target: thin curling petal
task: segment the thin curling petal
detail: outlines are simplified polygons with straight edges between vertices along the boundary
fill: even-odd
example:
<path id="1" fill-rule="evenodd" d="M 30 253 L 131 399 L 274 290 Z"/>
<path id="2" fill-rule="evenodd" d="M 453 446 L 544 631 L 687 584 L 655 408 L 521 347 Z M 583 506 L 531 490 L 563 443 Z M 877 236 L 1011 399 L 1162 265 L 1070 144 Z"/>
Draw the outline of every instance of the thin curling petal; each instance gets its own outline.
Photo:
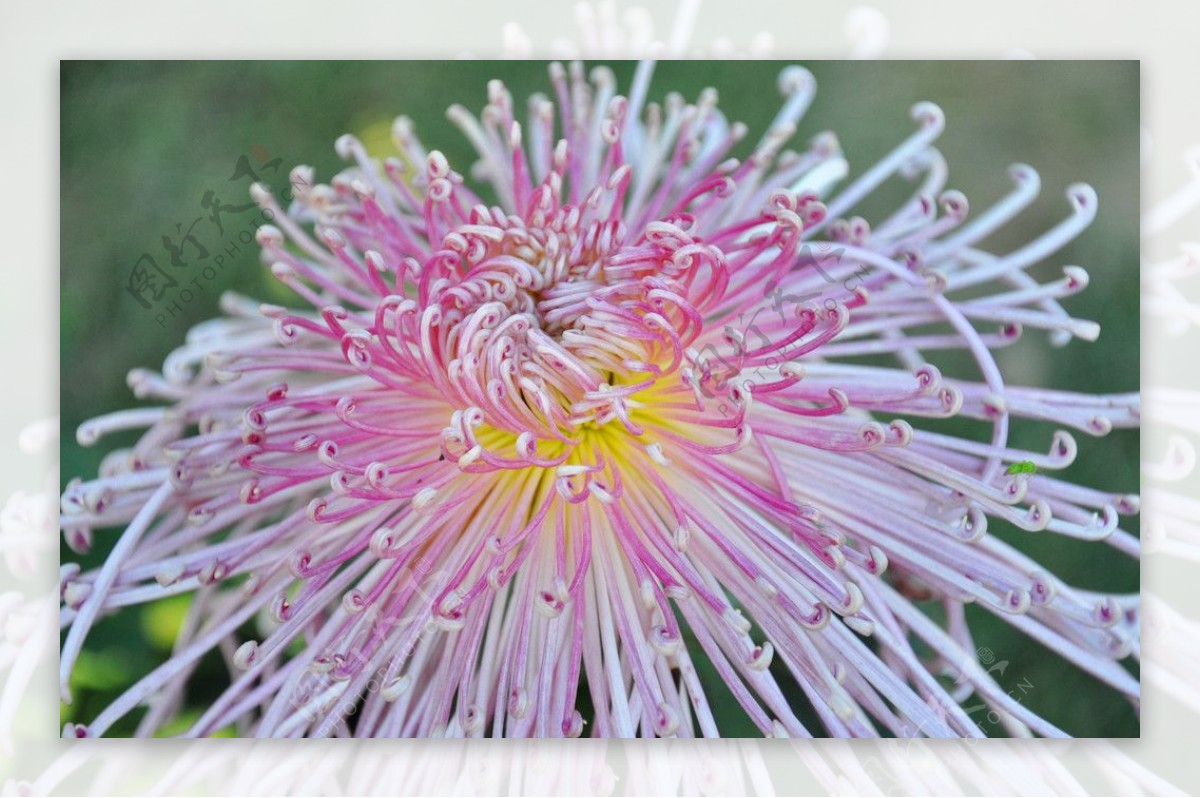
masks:
<path id="1" fill-rule="evenodd" d="M 854 179 L 832 133 L 793 144 L 816 89 L 811 73 L 791 66 L 780 75 L 778 112 L 741 159 L 730 153 L 752 131 L 723 115 L 715 90 L 651 101 L 651 62 L 640 64 L 627 97 L 609 68 L 552 64 L 546 94 L 519 101 L 500 80 L 488 82 L 478 116 L 456 104 L 447 113 L 475 153 L 464 165 L 418 139 L 416 123 L 402 116 L 391 129 L 399 156 L 379 158 L 351 135 L 334 144 L 348 168 L 322 185 L 307 166 L 287 210 L 259 184 L 251 196 L 276 217 L 256 237 L 272 274 L 292 293 L 288 307 L 226 298 L 226 316 L 198 326 L 161 369 L 130 374 L 131 390 L 155 405 L 108 414 L 79 428 L 80 445 L 97 445 L 109 434 L 145 430 L 132 447 L 108 455 L 96 478 L 68 481 L 60 502 L 65 543 L 84 553 L 95 535 L 123 529 L 102 567 L 61 573 L 63 699 L 94 626 L 112 613 L 174 595 L 193 597 L 172 653 L 96 715 L 65 726 L 66 736 L 102 736 L 145 704 L 136 732 L 301 737 L 716 737 L 733 711 L 766 736 L 985 736 L 974 701 L 1013 735 L 1066 734 L 1008 693 L 976 657 L 966 605 L 992 615 L 1134 702 L 1140 687 L 1122 660 L 1139 657 L 1137 597 L 1075 588 L 1024 552 L 1022 536 L 1064 537 L 1136 558 L 1140 542 L 1126 527 L 1139 499 L 1075 484 L 1065 477 L 1080 449 L 1072 430 L 1096 437 L 1141 422 L 1137 395 L 1092 396 L 1011 384 L 994 352 L 1027 334 L 1056 345 L 1096 339 L 1100 328 L 1066 309 L 1090 281 L 1085 268 L 1060 263 L 1045 283 L 1033 275 L 1094 220 L 1100 197 L 1082 183 L 1068 188 L 1061 221 L 1011 251 L 989 253 L 982 244 L 1029 206 L 1041 188 L 1032 168 L 1014 165 L 1009 195 L 981 210 L 944 184 L 950 167 L 933 146 L 947 120 L 930 102 L 912 106 L 912 133 Z M 185 728 L 183 700 L 200 662 L 211 654 L 225 659 L 230 680 Z M 1013 433 L 1025 421 L 1055 423 L 1040 445 Z M 879 196 L 902 196 L 896 207 L 867 219 Z M 908 181 L 909 193 L 878 189 Z"/>

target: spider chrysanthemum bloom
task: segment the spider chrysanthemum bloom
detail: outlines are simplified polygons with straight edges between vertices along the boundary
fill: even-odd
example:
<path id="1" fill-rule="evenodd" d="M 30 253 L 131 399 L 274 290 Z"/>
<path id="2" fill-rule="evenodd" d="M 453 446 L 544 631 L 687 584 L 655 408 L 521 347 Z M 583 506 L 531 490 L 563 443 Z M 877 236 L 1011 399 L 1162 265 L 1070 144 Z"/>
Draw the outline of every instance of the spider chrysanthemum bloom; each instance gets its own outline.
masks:
<path id="1" fill-rule="evenodd" d="M 1098 333 L 1058 303 L 1086 286 L 1086 272 L 1067 266 L 1062 279 L 1040 285 L 1025 271 L 1073 239 L 1093 218 L 1098 200 L 1085 185 L 1070 188 L 1071 216 L 1026 246 L 997 257 L 978 245 L 1037 196 L 1037 175 L 1016 166 L 1012 194 L 970 222 L 964 197 L 944 188 L 946 166 L 932 145 L 944 122 L 936 106 L 915 106 L 916 131 L 883 160 L 837 192 L 847 167 L 829 133 L 796 152 L 785 148 L 814 92 L 810 75 L 797 67 L 782 72 L 783 107 L 745 160 L 728 155 L 748 130 L 721 115 L 714 92 L 647 105 L 650 64 L 640 66 L 627 99 L 607 69 L 551 66 L 552 97 L 532 96 L 523 124 L 504 85 L 493 81 L 480 119 L 455 106 L 449 114 L 479 152 L 473 181 L 465 179 L 402 118 L 393 129 L 401 157 L 376 162 L 352 136 L 336 149 L 355 165 L 325 186 L 298 166 L 287 210 L 260 185 L 253 194 L 270 218 L 257 235 L 273 273 L 299 297 L 295 309 L 228 298 L 229 317 L 199 326 L 158 374 L 134 372 L 133 389 L 162 406 L 118 413 L 84 425 L 81 441 L 118 429 L 149 427 L 135 447 L 110 454 L 97 480 L 67 486 L 61 519 L 68 544 L 85 548 L 93 528 L 125 528 L 102 569 L 64 568 L 63 691 L 90 627 L 104 614 L 172 594 L 195 594 L 174 655 L 72 735 L 100 734 L 145 701 L 137 732 L 152 735 L 183 710 L 189 678 L 204 655 L 219 650 L 236 675 L 188 732 L 273 736 L 714 736 L 731 706 L 718 706 L 700 679 L 701 665 L 763 735 L 983 735 L 962 702 L 973 694 L 1012 733 L 1063 734 L 1009 693 L 977 662 L 965 606 L 977 603 L 1131 699 L 1139 685 L 1119 660 L 1137 653 L 1138 596 L 1107 596 L 1071 587 L 987 530 L 990 519 L 1137 552 L 1137 538 L 1118 527 L 1139 501 L 1055 479 L 1077 451 L 1066 429 L 1036 453 L 1009 444 L 1013 419 L 1039 419 L 1094 435 L 1138 423 L 1137 395 L 1090 396 L 1007 385 L 990 351 L 1042 327 L 1056 344 Z M 873 224 L 853 214 L 858 203 L 894 175 L 917 180 L 916 194 Z M 980 381 L 944 378 L 934 363 L 945 350 L 967 351 Z M 964 439 L 922 428 L 923 419 L 972 418 L 987 434 Z M 863 365 L 862 355 L 889 356 L 892 365 Z"/>

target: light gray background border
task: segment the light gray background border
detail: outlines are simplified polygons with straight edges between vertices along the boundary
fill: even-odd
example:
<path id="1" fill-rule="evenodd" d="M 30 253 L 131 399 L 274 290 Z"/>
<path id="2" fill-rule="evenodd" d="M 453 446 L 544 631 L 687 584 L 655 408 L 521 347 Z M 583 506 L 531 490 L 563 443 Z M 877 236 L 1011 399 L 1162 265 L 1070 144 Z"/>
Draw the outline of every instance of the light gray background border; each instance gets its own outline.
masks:
<path id="1" fill-rule="evenodd" d="M 35 424 L 57 413 L 57 253 L 58 219 L 58 60 L 62 58 L 376 58 L 613 55 L 612 44 L 659 42 L 658 52 L 702 56 L 982 58 L 1134 58 L 1143 61 L 1143 170 L 1144 284 L 1156 297 L 1164 286 L 1145 279 L 1149 268 L 1185 256 L 1185 246 L 1200 239 L 1200 109 L 1195 100 L 1200 67 L 1200 4 L 1155 0 L 1134 3 L 1015 0 L 992 4 L 878 0 L 869 7 L 837 2 L 684 2 L 598 3 L 583 10 L 614 35 L 598 35 L 570 2 L 392 2 L 212 2 L 181 4 L 123 0 L 105 3 L 65 2 L 4 6 L 0 13 L 0 149 L 6 186 L 0 193 L 5 291 L 0 295 L 4 389 L 0 397 L 0 483 L 9 508 L 56 488 L 54 424 Z M 58 741 L 54 672 L 56 538 L 27 542 L 33 575 L 19 582 L 0 572 L 0 596 L 10 595 L 4 630 L 11 661 L 0 660 L 0 770 L 8 789 L 94 794 L 529 793 L 574 794 L 807 793 L 1127 793 L 1200 790 L 1198 758 L 1185 755 L 1200 720 L 1200 691 L 1185 679 L 1155 678 L 1188 660 L 1200 672 L 1200 565 L 1179 542 L 1150 494 L 1186 499 L 1200 496 L 1194 472 L 1167 483 L 1150 468 L 1142 522 L 1167 540 L 1144 558 L 1144 590 L 1162 599 L 1144 635 L 1146 660 L 1141 740 L 1122 742 L 871 743 L 774 741 L 633 745 L 582 740 L 572 744 L 345 743 L 105 741 L 76 744 Z M 1147 439 L 1175 435 L 1185 453 L 1200 434 L 1196 344 L 1200 338 L 1188 307 L 1200 298 L 1200 280 L 1174 279 L 1163 277 L 1174 303 L 1153 305 L 1164 326 L 1143 319 L 1143 377 Z M 1148 448 L 1147 461 L 1164 459 Z"/>

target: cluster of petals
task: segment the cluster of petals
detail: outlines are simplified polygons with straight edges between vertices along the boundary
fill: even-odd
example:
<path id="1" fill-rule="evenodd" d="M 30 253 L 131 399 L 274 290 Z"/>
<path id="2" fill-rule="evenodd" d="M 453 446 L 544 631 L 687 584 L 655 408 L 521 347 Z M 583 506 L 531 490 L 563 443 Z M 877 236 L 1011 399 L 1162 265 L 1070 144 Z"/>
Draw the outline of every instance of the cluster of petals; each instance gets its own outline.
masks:
<path id="1" fill-rule="evenodd" d="M 1139 687 L 1125 659 L 1138 657 L 1139 598 L 1071 587 L 988 526 L 1080 539 L 1138 557 L 1138 538 L 1121 527 L 1139 500 L 1056 477 L 1076 457 L 1076 437 L 1139 425 L 1137 395 L 1090 395 L 1008 384 L 992 353 L 1029 333 L 1054 346 L 1096 338 L 1098 325 L 1072 317 L 1061 303 L 1087 287 L 1087 272 L 1069 264 L 1049 283 L 1030 275 L 1092 222 L 1098 198 L 1087 185 L 1070 186 L 1063 221 L 1013 251 L 989 252 L 983 242 L 1035 200 L 1041 186 L 1031 167 L 1013 166 L 1011 192 L 978 214 L 947 184 L 947 165 L 934 145 L 945 120 L 935 105 L 915 105 L 913 133 L 855 179 L 831 132 L 796 146 L 796 127 L 816 91 L 811 75 L 796 66 L 781 72 L 779 113 L 755 143 L 720 111 L 715 91 L 648 102 L 652 64 L 640 64 L 626 97 L 607 68 L 551 65 L 549 94 L 532 96 L 523 112 L 500 81 L 491 81 L 482 115 L 448 109 L 479 157 L 464 177 L 402 117 L 393 128 L 399 156 L 377 161 L 350 135 L 335 144 L 350 167 L 323 185 L 307 166 L 293 170 L 294 198 L 286 208 L 262 185 L 253 194 L 271 220 L 257 231 L 266 263 L 297 299 L 291 308 L 226 296 L 223 317 L 195 327 L 159 372 L 133 371 L 131 388 L 150 404 L 89 421 L 78 433 L 85 444 L 117 430 L 144 429 L 136 445 L 107 455 L 95 480 L 70 482 L 62 497 L 62 530 L 70 548 L 86 552 L 95 533 L 118 535 L 102 568 L 62 567 L 62 690 L 92 627 L 110 613 L 185 592 L 194 596 L 173 654 L 89 722 L 67 725 L 68 736 L 100 735 L 136 709 L 138 734 L 154 734 L 186 708 L 187 688 L 201 658 L 219 651 L 233 676 L 186 734 L 201 737 L 229 727 L 247 736 L 718 736 L 732 711 L 769 736 L 904 736 L 1065 735 L 1003 687 L 977 656 L 967 609 L 980 606 L 1135 703 Z M 893 211 L 869 222 L 854 211 L 884 183 L 912 187 Z M 1043 451 L 1016 448 L 1009 434 L 1021 423 L 1049 425 Z M 973 372 L 952 377 L 936 364 L 964 352 Z M 937 421 L 954 417 L 973 432 L 959 438 Z"/>

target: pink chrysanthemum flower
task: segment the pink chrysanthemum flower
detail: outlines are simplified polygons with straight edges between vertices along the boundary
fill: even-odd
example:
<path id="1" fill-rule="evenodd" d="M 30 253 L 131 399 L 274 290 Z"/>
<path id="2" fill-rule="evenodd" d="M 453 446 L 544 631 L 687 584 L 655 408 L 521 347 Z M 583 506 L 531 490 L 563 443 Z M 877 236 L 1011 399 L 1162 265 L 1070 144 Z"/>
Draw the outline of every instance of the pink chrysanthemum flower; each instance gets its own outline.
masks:
<path id="1" fill-rule="evenodd" d="M 393 130 L 402 157 L 375 162 L 352 136 L 336 143 L 353 167 L 321 186 L 305 166 L 293 171 L 294 200 L 286 212 L 261 185 L 253 193 L 269 218 L 257 235 L 274 274 L 301 298 L 297 309 L 226 298 L 228 317 L 198 326 L 159 374 L 133 372 L 134 392 L 164 403 L 93 420 L 78 433 L 87 443 L 112 430 L 149 427 L 135 447 L 111 454 L 96 481 L 71 483 L 63 496 L 62 526 L 69 545 L 86 547 L 91 529 L 125 528 L 101 569 L 64 568 L 63 693 L 88 632 L 104 614 L 178 593 L 195 595 L 174 654 L 86 725 L 67 725 L 68 736 L 99 735 L 144 702 L 138 734 L 153 734 L 178 713 L 198 660 L 219 650 L 235 675 L 188 733 L 275 736 L 717 736 L 719 711 L 698 678 L 699 662 L 721 677 L 733 701 L 765 736 L 983 735 L 962 704 L 972 694 L 1014 734 L 1063 734 L 1000 687 L 978 662 L 964 608 L 977 603 L 1133 700 L 1139 684 L 1119 660 L 1137 654 L 1138 596 L 1104 596 L 1069 586 L 987 530 L 990 519 L 1138 553 L 1138 539 L 1118 526 L 1139 501 L 1055 479 L 1077 451 L 1071 433 L 1057 432 L 1045 453 L 1013 449 L 1008 436 L 1015 419 L 1047 420 L 1094 436 L 1138 423 L 1137 395 L 1091 396 L 1007 385 L 991 351 L 1038 327 L 1058 343 L 1098 332 L 1058 304 L 1086 286 L 1081 268 L 1041 285 L 1025 272 L 1087 227 L 1098 199 L 1086 185 L 1069 189 L 1070 217 L 1026 246 L 998 257 L 977 246 L 1036 197 L 1036 173 L 1016 166 L 1013 193 L 969 223 L 965 198 L 944 188 L 946 166 L 932 145 L 944 122 L 936 106 L 915 106 L 916 132 L 840 192 L 846 167 L 829 133 L 801 151 L 784 150 L 815 88 L 802 68 L 782 72 L 782 110 L 744 161 L 727 155 L 748 130 L 721 115 L 714 92 L 647 105 L 650 64 L 641 65 L 627 99 L 606 68 L 550 67 L 553 98 L 533 96 L 523 125 L 503 84 L 492 82 L 481 118 L 449 109 L 481 157 L 469 182 L 400 119 Z M 918 181 L 916 194 L 876 224 L 851 214 L 858 203 L 894 174 Z M 977 365 L 980 382 L 943 378 L 935 364 L 945 350 L 966 350 Z M 924 430 L 921 419 L 977 419 L 981 441 Z M 801 723 L 795 696 L 803 694 L 819 722 Z M 891 356 L 894 366 L 863 365 L 863 355 Z M 937 601 L 936 617 L 916 604 Z"/>

